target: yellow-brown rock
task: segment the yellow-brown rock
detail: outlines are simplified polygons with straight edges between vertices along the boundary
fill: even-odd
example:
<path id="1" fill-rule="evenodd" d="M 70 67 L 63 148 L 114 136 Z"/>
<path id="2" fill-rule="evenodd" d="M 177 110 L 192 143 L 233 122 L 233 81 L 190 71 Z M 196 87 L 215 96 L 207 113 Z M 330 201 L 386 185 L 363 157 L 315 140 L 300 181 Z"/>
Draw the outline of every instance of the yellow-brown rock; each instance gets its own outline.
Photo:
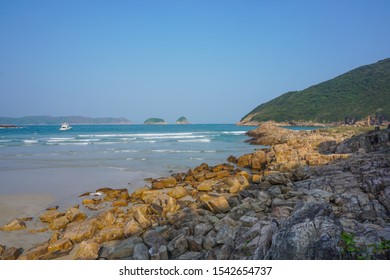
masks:
<path id="1" fill-rule="evenodd" d="M 137 207 L 133 209 L 132 208 L 130 215 L 131 213 L 134 218 L 143 229 L 147 228 L 151 226 L 151 222 L 146 213 L 146 209 L 143 207 Z"/>
<path id="2" fill-rule="evenodd" d="M 100 247 L 101 246 L 97 243 L 92 241 L 85 241 L 81 242 L 79 247 L 76 252 L 74 256 L 74 259 L 79 260 L 94 260 L 98 258 L 98 254 Z"/>
<path id="3" fill-rule="evenodd" d="M 98 231 L 98 227 L 95 221 L 91 220 L 87 221 L 87 220 L 83 221 L 80 221 L 74 222 L 68 225 L 64 234 L 64 238 L 69 238 L 73 242 L 78 243 L 84 240 L 91 239 Z"/>
<path id="4" fill-rule="evenodd" d="M 238 180 L 241 185 L 241 190 L 246 188 L 250 186 L 248 179 L 245 176 L 241 175 L 238 178 Z"/>
<path id="5" fill-rule="evenodd" d="M 83 199 L 82 202 L 83 205 L 95 205 L 100 203 L 103 201 L 100 199 L 94 199 L 96 198 L 91 199 L 87 198 L 89 199 Z"/>
<path id="6" fill-rule="evenodd" d="M 1 227 L 0 226 L 0 230 L 5 231 L 10 231 L 21 230 L 26 228 L 26 226 L 25 222 L 19 219 L 13 219 L 13 220 Z"/>
<path id="7" fill-rule="evenodd" d="M 213 187 L 216 183 L 216 181 L 212 179 L 204 181 L 197 186 L 197 190 L 200 191 L 205 191 L 207 192 L 212 191 Z"/>
<path id="8" fill-rule="evenodd" d="M 228 202 L 224 196 L 220 196 L 211 200 L 206 203 L 210 210 L 214 213 L 224 213 L 230 211 L 231 208 L 230 207 L 228 203 Z"/>
<path id="9" fill-rule="evenodd" d="M 21 260 L 36 260 L 40 258 L 42 256 L 48 253 L 48 249 L 49 243 L 47 240 L 46 242 L 38 244 L 24 252 L 23 253 L 18 259 Z"/>
<path id="10" fill-rule="evenodd" d="M 260 170 L 266 162 L 266 155 L 264 151 L 260 150 L 258 151 L 256 151 L 251 158 L 251 168 L 254 169 Z"/>
<path id="11" fill-rule="evenodd" d="M 238 158 L 237 163 L 238 166 L 243 167 L 251 167 L 252 161 L 252 154 L 246 154 Z"/>
<path id="12" fill-rule="evenodd" d="M 210 179 L 216 177 L 217 176 L 217 172 L 206 172 L 208 173 L 204 173 L 206 174 L 204 175 L 206 179 Z"/>
<path id="13" fill-rule="evenodd" d="M 174 213 L 179 209 L 179 205 L 177 204 L 176 199 L 175 199 L 168 195 L 164 194 L 160 194 L 160 195 L 156 197 L 153 201 L 150 206 L 151 211 L 154 213 L 162 216 L 165 217 L 169 214 L 173 214 Z"/>
<path id="14" fill-rule="evenodd" d="M 115 207 L 121 207 L 128 206 L 128 201 L 124 199 L 120 199 L 116 201 L 114 201 L 112 202 L 112 206 Z"/>
<path id="15" fill-rule="evenodd" d="M 252 182 L 256 183 L 260 183 L 262 178 L 262 176 L 258 174 L 253 174 L 252 178 Z"/>
<path id="16" fill-rule="evenodd" d="M 227 170 L 223 170 L 218 172 L 217 173 L 217 179 L 220 179 L 230 176 L 230 172 Z"/>
<path id="17" fill-rule="evenodd" d="M 142 199 L 143 192 L 150 190 L 150 188 L 146 186 L 144 187 L 143 187 L 139 189 L 138 189 L 132 193 L 130 197 L 132 201 L 134 201 Z"/>
<path id="18" fill-rule="evenodd" d="M 232 193 L 236 193 L 240 191 L 241 189 L 241 185 L 238 179 L 234 177 L 227 177 L 229 178 L 225 178 L 224 181 L 227 185 L 229 188 L 229 192 Z"/>
<path id="19" fill-rule="evenodd" d="M 100 243 L 106 242 L 114 240 L 123 239 L 124 237 L 124 229 L 121 227 L 113 227 L 111 228 L 105 228 L 101 230 L 97 234 L 93 239 L 95 242 Z"/>
<path id="20" fill-rule="evenodd" d="M 116 216 L 113 211 L 114 210 L 109 210 L 100 214 L 94 219 L 99 228 L 100 229 L 114 225 L 114 224 L 116 220 Z"/>
<path id="21" fill-rule="evenodd" d="M 44 213 L 39 217 L 42 222 L 50 223 L 55 219 L 65 215 L 65 213 L 54 210 L 51 210 Z"/>
<path id="22" fill-rule="evenodd" d="M 179 199 L 188 195 L 187 190 L 182 186 L 178 186 L 174 188 L 167 193 L 170 196 L 176 199 Z"/>
<path id="23" fill-rule="evenodd" d="M 142 193 L 141 199 L 142 199 L 144 203 L 149 204 L 153 203 L 152 202 L 158 195 L 162 193 L 162 190 L 147 190 Z"/>
<path id="24" fill-rule="evenodd" d="M 70 221 L 69 222 L 79 221 L 77 220 L 83 220 L 87 218 L 87 215 L 78 208 L 74 207 L 72 207 L 68 209 L 65 214 L 66 218 Z"/>
<path id="25" fill-rule="evenodd" d="M 138 236 L 142 234 L 144 230 L 143 229 L 134 219 L 131 219 L 129 222 L 128 221 L 124 227 L 124 233 L 126 237 L 134 236 Z"/>
<path id="26" fill-rule="evenodd" d="M 49 224 L 50 229 L 55 230 L 59 230 L 65 228 L 68 223 L 69 225 L 69 221 L 70 222 L 66 216 L 62 216 L 60 217 L 55 219 Z"/>
<path id="27" fill-rule="evenodd" d="M 52 244 L 51 242 L 47 248 L 48 253 L 49 252 L 58 251 L 69 251 L 73 248 L 73 244 L 70 239 L 66 238 L 65 238 L 58 240 Z"/>
<path id="28" fill-rule="evenodd" d="M 152 184 L 152 189 L 156 189 L 171 188 L 176 186 L 177 184 L 177 180 L 173 177 L 167 177 L 165 178 L 161 178 L 153 181 Z"/>

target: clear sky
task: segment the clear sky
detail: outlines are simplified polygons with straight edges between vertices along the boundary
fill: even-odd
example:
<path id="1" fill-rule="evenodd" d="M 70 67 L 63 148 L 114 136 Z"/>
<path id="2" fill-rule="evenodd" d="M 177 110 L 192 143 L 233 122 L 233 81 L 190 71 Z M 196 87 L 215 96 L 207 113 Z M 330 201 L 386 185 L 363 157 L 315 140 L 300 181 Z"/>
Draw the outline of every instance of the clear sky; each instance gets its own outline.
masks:
<path id="1" fill-rule="evenodd" d="M 217 0 L 116 0 L 109 1 L 89 0 L 0 0 L 0 116 L 50 115 L 55 116 L 77 115 L 95 117 L 125 117 L 138 124 L 150 117 L 160 117 L 171 123 L 184 114 L 192 123 L 235 123 L 255 107 L 291 90 L 301 90 L 360 66 L 390 57 L 390 1 L 329 0 L 325 1 Z"/>

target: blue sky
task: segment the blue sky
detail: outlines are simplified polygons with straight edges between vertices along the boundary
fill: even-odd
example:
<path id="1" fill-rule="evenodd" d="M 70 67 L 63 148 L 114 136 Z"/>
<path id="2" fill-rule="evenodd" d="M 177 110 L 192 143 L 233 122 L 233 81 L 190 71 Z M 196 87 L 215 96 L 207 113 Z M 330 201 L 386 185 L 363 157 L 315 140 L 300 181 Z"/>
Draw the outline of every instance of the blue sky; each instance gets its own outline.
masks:
<path id="1" fill-rule="evenodd" d="M 390 1 L 329 0 L 325 1 L 177 0 L 121 0 L 114 1 L 84 0 L 43 1 L 37 0 L 0 0 L 0 116 L 51 115 L 55 116 L 74 115 L 97 117 L 125 117 L 138 124 L 150 117 L 160 117 L 171 123 L 184 114 L 192 123 L 234 123 L 255 107 L 291 90 L 300 90 L 329 79 L 360 66 L 390 57 Z"/>

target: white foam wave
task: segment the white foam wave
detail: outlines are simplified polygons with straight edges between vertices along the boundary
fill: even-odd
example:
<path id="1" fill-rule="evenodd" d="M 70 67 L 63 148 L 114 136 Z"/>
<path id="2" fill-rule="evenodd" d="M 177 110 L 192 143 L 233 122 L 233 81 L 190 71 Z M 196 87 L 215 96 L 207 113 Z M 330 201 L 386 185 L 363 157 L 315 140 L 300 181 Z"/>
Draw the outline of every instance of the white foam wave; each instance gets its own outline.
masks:
<path id="1" fill-rule="evenodd" d="M 241 135 L 245 134 L 247 132 L 245 131 L 224 131 L 221 133 L 226 134 Z"/>
<path id="2" fill-rule="evenodd" d="M 77 135 L 80 137 L 88 137 L 86 138 L 95 137 L 111 137 L 115 138 L 126 137 L 126 138 L 131 137 L 155 137 L 174 136 L 190 136 L 194 134 L 190 132 L 185 132 L 183 133 L 139 133 L 131 134 L 133 133 L 127 134 L 87 134 Z"/>
<path id="3" fill-rule="evenodd" d="M 207 139 L 199 139 L 183 140 L 177 140 L 177 142 L 201 142 L 206 143 L 211 141 L 212 140 L 205 138 Z"/>
<path id="4" fill-rule="evenodd" d="M 63 142 L 61 143 L 56 143 L 59 145 L 81 145 L 79 146 L 83 145 L 87 145 L 90 143 L 84 142 Z"/>
<path id="5" fill-rule="evenodd" d="M 29 144 L 38 143 L 39 140 L 23 140 L 24 143 Z"/>
<path id="6" fill-rule="evenodd" d="M 166 150 L 162 149 L 164 150 L 151 150 L 151 152 L 166 153 L 198 153 L 201 151 L 191 150 L 178 150 L 164 149 Z"/>

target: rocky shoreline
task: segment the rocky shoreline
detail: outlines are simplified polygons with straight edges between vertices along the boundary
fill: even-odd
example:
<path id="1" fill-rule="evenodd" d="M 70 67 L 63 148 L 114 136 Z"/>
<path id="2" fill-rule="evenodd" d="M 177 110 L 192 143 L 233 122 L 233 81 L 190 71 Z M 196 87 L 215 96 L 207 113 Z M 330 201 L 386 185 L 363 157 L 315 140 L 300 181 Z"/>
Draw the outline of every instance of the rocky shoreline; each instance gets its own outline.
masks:
<path id="1" fill-rule="evenodd" d="M 47 210 L 39 216 L 41 227 L 31 227 L 31 217 L 16 218 L 0 228 L 4 231 L 28 231 L 37 234 L 51 232 L 50 239 L 31 248 L 17 248 L 0 245 L 0 259 L 125 259 L 144 260 L 189 259 L 193 260 L 210 259 L 390 259 L 390 130 L 371 131 L 361 134 L 356 130 L 323 130 L 294 132 L 269 124 L 263 124 L 257 129 L 249 133 L 251 143 L 269 146 L 238 158 L 230 156 L 227 163 L 211 166 L 205 163 L 186 172 L 174 174 L 170 177 L 148 179 L 149 185 L 130 194 L 127 189 L 116 189 L 104 188 L 80 195 L 81 203 L 67 209 L 55 208 Z"/>

